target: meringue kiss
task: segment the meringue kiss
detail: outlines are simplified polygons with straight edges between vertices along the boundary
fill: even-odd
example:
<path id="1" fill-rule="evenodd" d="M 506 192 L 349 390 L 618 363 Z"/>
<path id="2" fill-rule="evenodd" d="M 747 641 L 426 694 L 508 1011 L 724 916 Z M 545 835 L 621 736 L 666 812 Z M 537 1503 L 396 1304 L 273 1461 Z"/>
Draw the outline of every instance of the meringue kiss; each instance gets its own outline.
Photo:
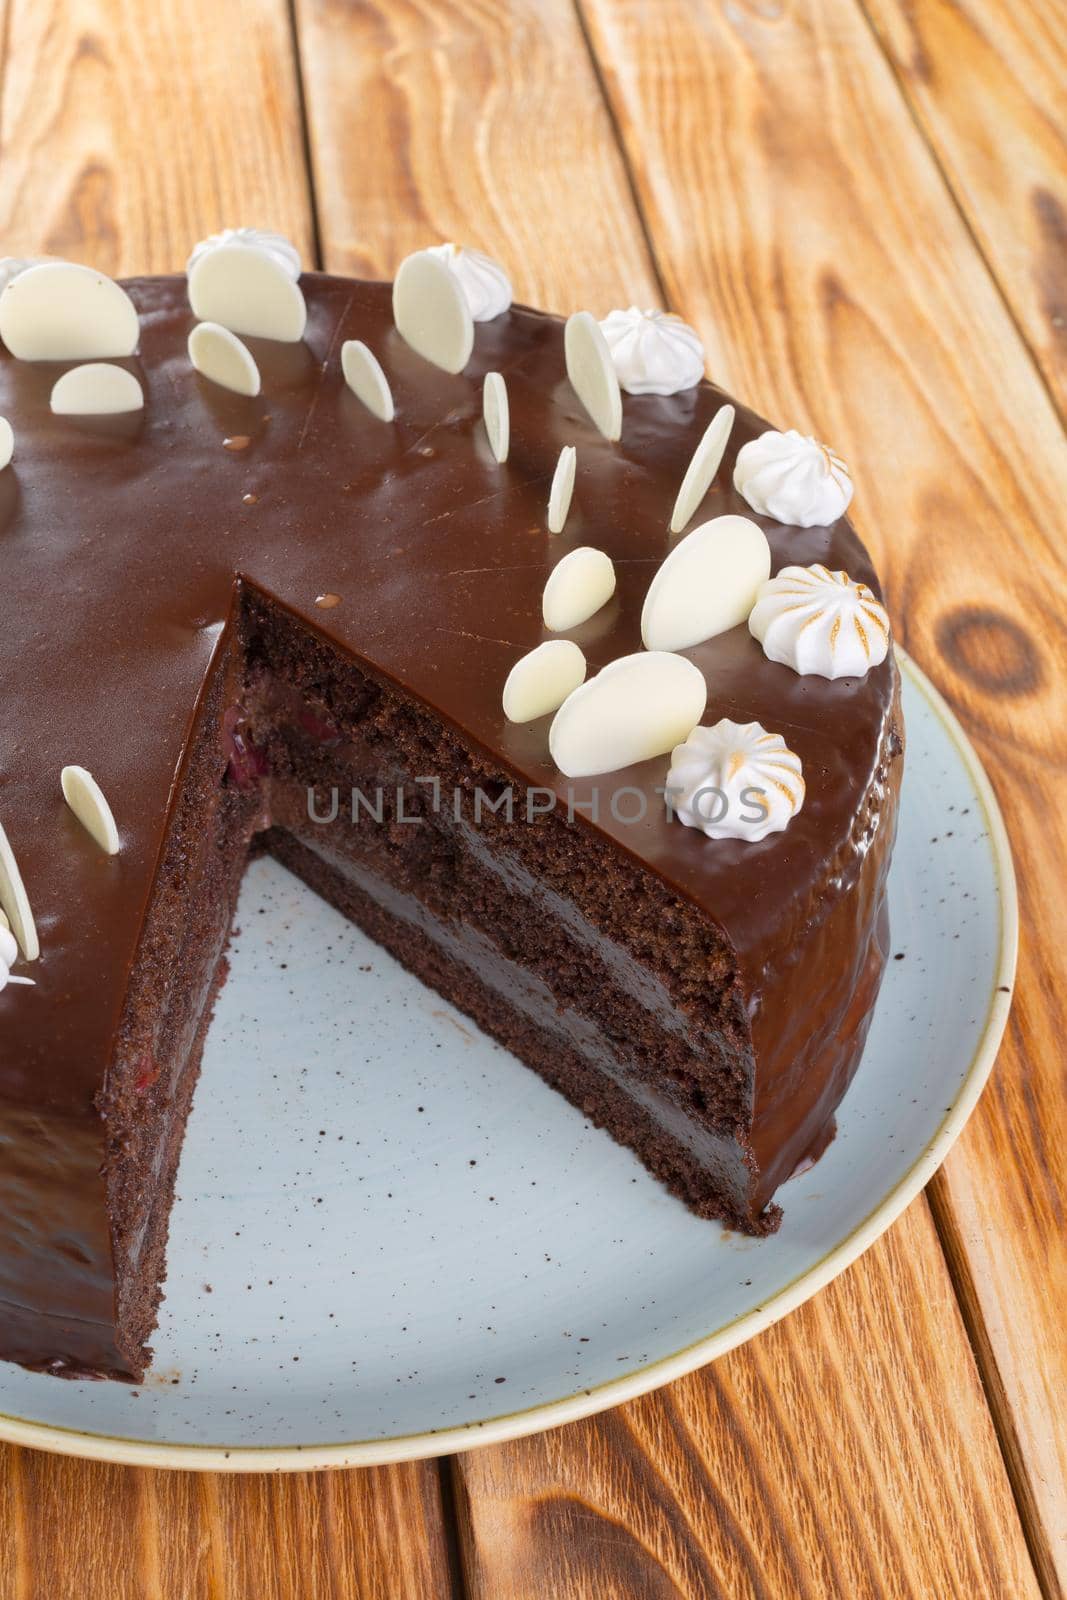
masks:
<path id="1" fill-rule="evenodd" d="M 614 310 L 600 322 L 622 388 L 628 393 L 669 395 L 694 387 L 704 376 L 704 348 L 695 330 L 675 315 L 657 310 L 645 310 L 632 306 L 626 310 Z"/>
<path id="2" fill-rule="evenodd" d="M 513 300 L 512 285 L 504 269 L 490 257 L 479 251 L 449 243 L 429 247 L 428 253 L 442 259 L 460 282 L 474 322 L 489 321 L 508 310 Z"/>
<path id="3" fill-rule="evenodd" d="M 792 429 L 785 433 L 769 430 L 743 446 L 737 455 L 733 485 L 754 511 L 783 523 L 801 527 L 828 526 L 844 514 L 852 498 L 853 486 L 845 463 L 823 444 Z"/>

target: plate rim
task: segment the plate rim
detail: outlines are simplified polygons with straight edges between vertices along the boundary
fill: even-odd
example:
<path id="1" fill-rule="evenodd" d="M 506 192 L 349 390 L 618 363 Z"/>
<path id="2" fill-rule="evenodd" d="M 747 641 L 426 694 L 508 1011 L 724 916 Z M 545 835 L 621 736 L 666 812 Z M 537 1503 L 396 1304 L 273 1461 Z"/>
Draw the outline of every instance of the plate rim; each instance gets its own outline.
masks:
<path id="1" fill-rule="evenodd" d="M 752 1310 L 687 1346 L 597 1386 L 513 1412 L 446 1428 L 384 1438 L 309 1445 L 178 1444 L 109 1435 L 27 1420 L 0 1412 L 0 1441 L 78 1458 L 134 1466 L 227 1473 L 261 1473 L 394 1464 L 450 1454 L 517 1439 L 594 1415 L 657 1389 L 704 1366 L 776 1323 L 823 1289 L 886 1231 L 930 1180 L 961 1133 L 989 1077 L 1001 1043 L 1013 998 L 1018 945 L 1018 902 L 1012 851 L 999 804 L 980 758 L 948 702 L 906 650 L 895 645 L 900 668 L 926 700 L 958 752 L 984 811 L 999 892 L 1000 922 L 997 962 L 985 1023 L 965 1079 L 934 1133 L 905 1174 L 860 1223 L 819 1261 Z"/>

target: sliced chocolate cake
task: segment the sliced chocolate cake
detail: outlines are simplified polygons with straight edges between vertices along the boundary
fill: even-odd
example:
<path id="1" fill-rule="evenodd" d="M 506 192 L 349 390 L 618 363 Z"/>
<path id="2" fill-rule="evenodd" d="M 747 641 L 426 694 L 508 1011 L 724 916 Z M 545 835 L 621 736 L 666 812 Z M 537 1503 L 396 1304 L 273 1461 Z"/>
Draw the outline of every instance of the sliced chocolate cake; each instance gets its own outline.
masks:
<path id="1" fill-rule="evenodd" d="M 871 561 L 844 517 L 852 487 L 838 458 L 800 434 L 778 434 L 704 380 L 700 342 L 684 322 L 635 311 L 563 321 L 516 305 L 493 262 L 446 247 L 408 259 L 393 286 L 304 273 L 284 240 L 240 231 L 198 249 L 188 275 L 114 283 L 70 265 L 1 265 L 0 432 L 0 521 L 5 597 L 0 718 L 0 1104 L 0 1356 L 64 1375 L 142 1376 L 157 1312 L 175 1173 L 242 874 L 251 850 L 268 850 L 621 1142 L 696 1213 L 757 1235 L 779 1226 L 775 1190 L 824 1148 L 863 1046 L 886 955 L 885 891 L 902 761 L 898 679 Z"/>

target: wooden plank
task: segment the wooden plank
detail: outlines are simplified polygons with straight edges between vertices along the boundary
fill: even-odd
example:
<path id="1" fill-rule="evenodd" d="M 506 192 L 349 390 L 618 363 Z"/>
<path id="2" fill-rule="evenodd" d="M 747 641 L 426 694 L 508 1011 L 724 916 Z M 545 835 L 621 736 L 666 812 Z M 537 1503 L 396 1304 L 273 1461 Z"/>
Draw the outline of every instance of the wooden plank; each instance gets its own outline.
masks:
<path id="1" fill-rule="evenodd" d="M 182 270 L 191 245 L 207 233 L 239 221 L 286 228 L 310 258 L 312 231 L 294 51 L 286 0 L 228 0 L 224 7 L 197 0 L 179 5 L 140 3 L 117 5 L 108 0 L 9 0 L 0 125 L 0 234 L 4 253 L 82 256 L 112 274 Z"/>
<path id="2" fill-rule="evenodd" d="M 471 1600 L 532 1600 L 548 1594 L 583 1600 L 624 1594 L 628 1600 L 820 1600 L 831 1595 L 856 1600 L 925 1600 L 931 1596 L 1035 1597 L 1039 1594 L 984 1400 L 927 1210 L 920 1202 L 867 1256 L 807 1306 L 742 1349 L 667 1390 L 582 1424 L 456 1460 L 463 1545 Z"/>
<path id="3" fill-rule="evenodd" d="M 476 244 L 506 261 L 521 295 L 561 310 L 659 298 L 642 233 L 574 16 L 566 4 L 521 0 L 492 6 L 472 0 L 367 0 L 356 8 L 336 0 L 297 0 L 325 262 L 339 269 L 388 274 L 406 250 L 445 236 Z M 952 1457 L 952 1493 L 918 1466 L 899 1507 L 901 1458 L 867 1464 L 862 1514 L 845 1515 L 853 1488 L 841 1482 L 837 1561 L 849 1572 L 875 1572 L 886 1550 L 895 1558 L 931 1532 L 932 1550 L 907 1555 L 916 1572 L 968 1573 L 969 1543 L 978 1529 L 985 1566 L 1007 1593 L 1033 1590 L 1020 1531 L 943 1261 L 922 1203 L 897 1224 L 893 1245 L 854 1268 L 850 1281 L 878 1338 L 877 1359 L 862 1357 L 846 1319 L 813 1310 L 806 1321 L 772 1336 L 773 1364 L 757 1349 L 731 1357 L 733 1381 L 752 1409 L 773 1418 L 780 1391 L 797 1397 L 795 1431 L 813 1425 L 826 1400 L 812 1392 L 812 1365 L 837 1376 L 835 1416 L 822 1435 L 822 1474 L 840 1459 L 863 1463 L 870 1448 L 864 1403 L 854 1403 L 840 1375 L 858 1383 L 869 1360 L 862 1401 L 872 1403 L 892 1381 L 892 1406 L 915 1421 L 907 1433 L 891 1416 L 885 1428 L 924 1461 Z M 766 1525 L 757 1486 L 765 1481 L 763 1438 L 729 1413 L 729 1432 L 717 1443 L 705 1417 L 705 1454 L 683 1447 L 673 1393 L 644 1401 L 633 1413 L 658 1444 L 655 1471 L 676 1474 L 688 1491 L 640 1493 L 628 1465 L 633 1452 L 626 1425 L 612 1418 L 516 1447 L 482 1452 L 457 1463 L 472 1533 L 469 1574 L 479 1594 L 674 1593 L 659 1576 L 634 1591 L 611 1579 L 616 1551 L 644 1549 L 654 1511 L 657 1540 L 682 1541 L 693 1563 L 715 1559 L 725 1593 L 784 1593 L 748 1588 L 750 1540 L 810 1557 L 817 1546 L 810 1502 L 784 1494 L 776 1500 L 777 1535 Z M 743 277 L 717 307 L 718 334 L 705 316 L 718 370 L 760 399 L 760 389 L 739 361 L 729 373 L 726 352 L 750 346 L 757 375 L 792 369 L 781 353 L 799 345 L 824 369 L 829 365 L 823 322 L 804 305 L 770 335 L 748 307 Z M 716 128 L 683 120 L 663 160 L 682 174 L 661 192 L 677 226 L 714 236 L 709 193 L 686 187 L 686 138 L 715 153 Z M 706 1495 L 715 1504 L 721 1472 L 737 1468 L 751 1487 L 738 1501 L 732 1539 L 724 1542 L 705 1515 L 694 1532 L 693 1509 Z M 914 1272 L 940 1315 L 932 1349 L 914 1347 L 904 1320 L 884 1309 L 910 1305 Z M 564 1506 L 598 1492 L 606 1474 L 615 1484 L 609 1521 L 587 1522 Z M 682 1391 L 698 1416 L 705 1382 L 699 1378 Z M 650 36 L 659 10 L 641 5 L 636 13 Z M 697 75 L 675 87 L 698 102 L 702 84 Z M 677 274 L 670 285 L 674 302 L 692 304 Z M 978 1450 L 973 1478 L 963 1456 L 964 1442 Z M 803 382 L 792 396 L 794 414 L 805 415 Z M 941 1411 L 947 1393 L 963 1432 Z M 565 182 L 581 151 L 580 179 Z M 792 1473 L 784 1449 L 776 1470 Z M 352 155 L 374 149 L 373 163 Z"/>
<path id="4" fill-rule="evenodd" d="M 1025 6 L 994 0 L 862 0 L 905 92 L 1055 397 L 1062 417 L 1067 417 L 1067 34 L 1061 0 L 1029 0 Z"/>
<path id="5" fill-rule="evenodd" d="M 7 253 L 66 253 L 115 273 L 180 269 L 195 240 L 222 226 L 261 221 L 286 231 L 309 256 L 314 235 L 287 0 L 186 0 L 183 5 L 115 5 L 106 0 L 11 0 L 0 121 L 0 233 Z M 437 1468 L 430 1463 L 365 1472 L 241 1479 L 107 1467 L 0 1446 L 0 1597 L 10 1600 L 301 1600 L 310 1595 L 377 1600 L 437 1600 L 450 1592 Z"/>
<path id="6" fill-rule="evenodd" d="M 4 1600 L 207 1600 L 304 1600 L 311 1596 L 343 1600 L 443 1600 L 451 1593 L 436 1468 L 422 1464 L 362 1471 L 232 1477 L 88 1465 L 63 1457 L 0 1446 L 0 1505 L 14 1502 L 0 1538 L 0 1593 Z"/>
<path id="7" fill-rule="evenodd" d="M 586 14 L 668 292 L 708 337 L 713 370 L 782 424 L 810 427 L 842 452 L 855 470 L 857 522 L 879 558 L 898 632 L 951 698 L 992 774 L 1015 844 L 1025 939 L 1013 1020 L 990 1090 L 934 1187 L 993 1400 L 1046 1587 L 1067 1580 L 1067 1441 L 1059 1424 L 1067 1379 L 1062 1317 L 1067 1271 L 1062 1185 L 1064 991 L 1067 987 L 1067 930 L 1062 899 L 1048 890 L 1067 879 L 1067 825 L 1061 805 L 1064 553 L 1060 532 L 1067 495 L 1067 449 L 1059 420 L 866 22 L 852 0 L 816 0 L 795 8 L 723 7 L 711 0 L 584 0 Z"/>
<path id="8" fill-rule="evenodd" d="M 634 215 L 622 163 L 569 0 L 370 0 L 353 7 L 345 0 L 296 0 L 324 263 L 335 271 L 388 278 L 407 252 L 449 237 L 483 249 L 500 244 L 519 298 L 549 309 L 607 308 L 621 284 L 639 298 L 654 300 L 657 288 Z"/>

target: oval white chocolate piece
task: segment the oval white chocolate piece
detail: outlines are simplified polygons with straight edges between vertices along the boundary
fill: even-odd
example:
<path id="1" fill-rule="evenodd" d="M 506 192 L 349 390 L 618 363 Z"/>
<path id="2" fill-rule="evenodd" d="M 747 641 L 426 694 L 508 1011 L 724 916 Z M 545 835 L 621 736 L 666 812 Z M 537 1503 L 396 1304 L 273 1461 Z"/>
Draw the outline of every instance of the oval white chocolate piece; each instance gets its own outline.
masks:
<path id="1" fill-rule="evenodd" d="M 230 244 L 208 251 L 196 261 L 188 275 L 188 291 L 191 308 L 200 321 L 214 322 L 237 334 L 289 343 L 299 342 L 303 337 L 308 316 L 302 289 L 276 257 L 249 244 Z"/>
<path id="2" fill-rule="evenodd" d="M 670 529 L 672 533 L 680 532 L 695 513 L 710 487 L 724 455 L 735 418 L 735 408 L 727 403 L 716 412 L 696 448 L 682 481 L 671 516 Z"/>
<path id="3" fill-rule="evenodd" d="M 81 766 L 69 765 L 61 770 L 61 788 L 67 804 L 98 845 L 109 855 L 117 854 L 119 849 L 119 834 L 110 806 L 91 773 Z"/>
<path id="4" fill-rule="evenodd" d="M 0 823 L 0 903 L 25 959 L 32 962 L 38 958 L 40 951 L 39 941 L 31 908 L 17 863 L 4 828 Z"/>
<path id="5" fill-rule="evenodd" d="M 375 355 L 362 340 L 350 340 L 343 343 L 341 357 L 343 375 L 348 386 L 356 396 L 379 420 L 390 422 L 394 419 L 395 409 L 390 386 L 383 370 Z"/>
<path id="6" fill-rule="evenodd" d="M 619 381 L 606 339 L 597 320 L 587 310 L 570 315 L 566 323 L 564 343 L 567 375 L 582 404 L 603 436 L 612 441 L 620 439 L 622 426 L 622 402 Z"/>
<path id="7" fill-rule="evenodd" d="M 18 958 L 19 950 L 17 942 L 7 926 L 6 919 L 0 912 L 0 992 L 9 984 L 34 986 L 34 980 L 23 976 L 13 976 L 10 969 Z"/>
<path id="8" fill-rule="evenodd" d="M 486 375 L 483 388 L 483 416 L 490 447 L 495 460 L 501 464 L 507 461 L 510 441 L 510 419 L 508 395 L 504 379 L 499 372 L 491 372 Z"/>
<path id="9" fill-rule="evenodd" d="M 565 446 L 561 449 L 550 488 L 547 520 L 549 532 L 557 534 L 563 531 L 569 511 L 576 479 L 576 450 L 574 446 Z"/>
<path id="10" fill-rule="evenodd" d="M 512 667 L 504 686 L 502 701 L 505 715 L 512 722 L 527 723 L 558 709 L 572 691 L 584 682 L 587 668 L 583 652 L 573 641 L 558 639 L 546 641 L 524 656 Z"/>
<path id="11" fill-rule="evenodd" d="M 618 659 L 572 693 L 557 712 L 550 729 L 549 744 L 552 759 L 566 777 L 587 777 L 610 772 L 666 753 L 687 738 L 704 713 L 708 688 L 700 670 L 683 656 L 658 651 L 638 653 Z"/>
<path id="12" fill-rule="evenodd" d="M 0 471 L 8 466 L 13 458 L 15 441 L 12 427 L 6 418 L 0 417 Z"/>
<path id="13" fill-rule="evenodd" d="M 566 554 L 552 571 L 545 585 L 542 607 L 545 626 L 552 632 L 561 632 L 576 627 L 594 615 L 614 595 L 616 584 L 615 570 L 611 560 L 605 553 L 592 547 L 579 547 Z"/>
<path id="14" fill-rule="evenodd" d="M 127 413 L 144 408 L 144 395 L 138 379 L 126 369 L 110 363 L 88 363 L 72 369 L 59 378 L 52 389 L 50 403 L 52 412 L 58 415 L 107 415 Z"/>
<path id="15" fill-rule="evenodd" d="M 124 357 L 133 354 L 139 342 L 139 324 L 136 310 L 126 291 L 104 274 L 70 262 L 53 262 L 31 267 L 14 277 L 0 295 L 0 338 L 14 357 L 24 360 L 91 360 Z"/>
<path id="16" fill-rule="evenodd" d="M 258 368 L 250 352 L 237 336 L 217 323 L 203 322 L 193 328 L 188 341 L 188 352 L 191 363 L 200 374 L 211 381 L 244 396 L 253 397 L 260 393 L 261 382 Z"/>
<path id="17" fill-rule="evenodd" d="M 646 649 L 679 650 L 693 646 L 747 621 L 760 588 L 770 575 L 771 551 L 764 531 L 748 518 L 727 514 L 700 525 L 679 542 L 663 562 L 651 582 L 642 610 L 641 633 Z"/>
<path id="18" fill-rule="evenodd" d="M 426 360 L 450 373 L 460 373 L 469 361 L 473 349 L 474 323 L 464 289 L 456 275 L 441 258 L 423 249 L 410 255 L 400 264 L 393 287 L 393 312 L 395 325 L 405 342 Z"/>

